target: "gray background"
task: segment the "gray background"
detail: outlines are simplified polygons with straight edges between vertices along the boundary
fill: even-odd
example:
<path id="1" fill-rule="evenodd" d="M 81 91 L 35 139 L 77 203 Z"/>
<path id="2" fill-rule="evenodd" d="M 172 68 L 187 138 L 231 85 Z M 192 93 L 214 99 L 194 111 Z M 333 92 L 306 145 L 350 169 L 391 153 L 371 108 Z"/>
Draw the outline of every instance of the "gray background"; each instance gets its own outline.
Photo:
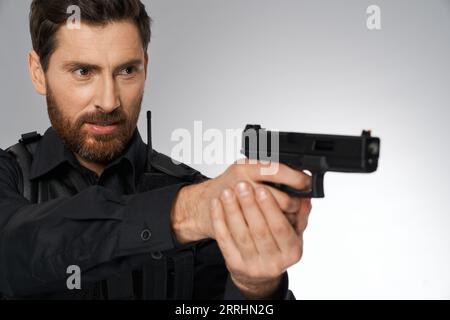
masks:
<path id="1" fill-rule="evenodd" d="M 247 123 L 258 123 L 273 129 L 323 133 L 359 134 L 362 129 L 370 129 L 383 140 L 379 171 L 370 175 L 350 175 L 331 173 L 325 177 L 326 198 L 313 201 L 313 210 L 305 237 L 305 251 L 301 262 L 290 269 L 291 287 L 299 299 L 367 299 L 387 299 L 450 298 L 450 205 L 449 200 L 450 180 L 448 134 L 450 90 L 450 0 L 333 1 L 297 0 L 155 0 L 145 1 L 154 20 L 150 71 L 143 107 L 152 109 L 154 114 L 154 147 L 170 155 L 174 142 L 169 138 L 176 128 L 193 129 L 194 120 L 202 120 L 204 128 L 241 128 Z M 27 22 L 30 1 L 0 0 L 0 95 L 0 146 L 4 148 L 16 141 L 20 133 L 36 130 L 43 132 L 49 126 L 44 99 L 33 92 L 26 68 L 26 55 L 31 46 Z M 372 4 L 381 6 L 382 30 L 370 32 L 366 27 L 366 8 Z M 226 165 L 192 164 L 208 175 L 215 176 L 225 169 Z M 140 122 L 141 133 L 146 131 L 143 116 Z"/>

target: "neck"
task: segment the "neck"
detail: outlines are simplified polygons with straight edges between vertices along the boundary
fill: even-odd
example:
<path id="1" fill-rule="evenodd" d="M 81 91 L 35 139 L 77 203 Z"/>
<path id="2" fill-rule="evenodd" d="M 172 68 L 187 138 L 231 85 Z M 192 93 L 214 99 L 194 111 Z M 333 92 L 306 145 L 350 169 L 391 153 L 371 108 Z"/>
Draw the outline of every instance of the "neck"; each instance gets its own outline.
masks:
<path id="1" fill-rule="evenodd" d="M 84 167 L 96 173 L 98 177 L 100 177 L 104 170 L 106 166 L 106 165 L 94 162 L 88 161 L 84 159 L 77 154 L 75 154 L 76 157 L 79 163 Z"/>

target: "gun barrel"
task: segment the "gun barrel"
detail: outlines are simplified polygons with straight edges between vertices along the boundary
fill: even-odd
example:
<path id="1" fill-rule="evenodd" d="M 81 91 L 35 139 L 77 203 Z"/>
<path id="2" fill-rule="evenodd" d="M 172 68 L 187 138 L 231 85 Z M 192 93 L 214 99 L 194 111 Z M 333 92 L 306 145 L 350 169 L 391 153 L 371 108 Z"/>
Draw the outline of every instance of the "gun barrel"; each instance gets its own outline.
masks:
<path id="1" fill-rule="evenodd" d="M 258 125 L 247 125 L 243 133 L 243 143 L 241 152 L 251 159 L 270 160 L 284 163 L 297 169 L 320 171 L 351 172 L 367 173 L 376 171 L 378 165 L 378 161 L 380 149 L 380 139 L 376 137 L 372 137 L 370 131 L 363 131 L 360 136 L 315 134 L 305 133 L 268 131 L 262 128 Z"/>

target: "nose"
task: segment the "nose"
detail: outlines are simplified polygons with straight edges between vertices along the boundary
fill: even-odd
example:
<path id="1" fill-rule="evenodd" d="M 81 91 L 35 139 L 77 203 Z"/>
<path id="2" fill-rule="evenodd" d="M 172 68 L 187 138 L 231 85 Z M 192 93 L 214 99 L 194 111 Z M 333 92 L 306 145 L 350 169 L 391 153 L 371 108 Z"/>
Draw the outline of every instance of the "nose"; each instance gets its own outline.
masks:
<path id="1" fill-rule="evenodd" d="M 97 109 L 101 109 L 105 113 L 109 113 L 120 107 L 120 102 L 119 97 L 114 78 L 109 76 L 105 76 L 102 80 L 99 86 L 97 93 L 97 100 L 95 104 Z"/>

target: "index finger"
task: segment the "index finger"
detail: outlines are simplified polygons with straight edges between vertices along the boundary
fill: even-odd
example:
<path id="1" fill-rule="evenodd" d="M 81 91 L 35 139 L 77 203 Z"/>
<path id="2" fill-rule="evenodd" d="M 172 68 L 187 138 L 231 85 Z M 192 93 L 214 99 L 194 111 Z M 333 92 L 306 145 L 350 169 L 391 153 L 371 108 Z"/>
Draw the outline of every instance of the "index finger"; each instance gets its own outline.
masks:
<path id="1" fill-rule="evenodd" d="M 299 170 L 296 170 L 284 164 L 280 163 L 263 164 L 260 161 L 255 164 L 245 164 L 249 166 L 249 174 L 252 179 L 257 182 L 269 182 L 277 184 L 283 184 L 299 190 L 309 190 L 311 186 L 311 177 L 305 173 Z M 269 174 L 267 174 L 267 168 L 272 164 L 276 164 L 275 170 Z"/>

